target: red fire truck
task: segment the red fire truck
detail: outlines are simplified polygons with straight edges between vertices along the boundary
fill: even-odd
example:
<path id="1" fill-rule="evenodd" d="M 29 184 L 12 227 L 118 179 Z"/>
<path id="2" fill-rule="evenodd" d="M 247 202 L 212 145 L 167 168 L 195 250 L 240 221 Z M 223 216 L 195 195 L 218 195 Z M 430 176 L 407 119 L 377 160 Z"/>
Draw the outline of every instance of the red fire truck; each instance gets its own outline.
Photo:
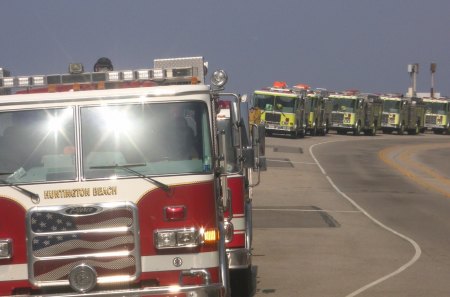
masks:
<path id="1" fill-rule="evenodd" d="M 216 133 L 216 113 L 217 101 L 225 83 L 225 75 L 220 70 L 212 75 L 212 88 L 204 83 L 204 62 L 202 57 L 155 60 L 156 68 L 120 71 L 114 71 L 112 67 L 94 72 L 84 72 L 81 64 L 70 64 L 68 74 L 24 76 L 14 77 L 1 68 L 0 76 L 0 162 L 0 295 L 53 296 L 229 296 L 228 264 L 225 248 L 224 211 L 230 200 L 226 185 L 227 154 L 218 159 L 218 141 Z"/>
<path id="2" fill-rule="evenodd" d="M 252 193 L 251 188 L 259 184 L 261 170 L 266 170 L 266 165 L 264 153 L 265 141 L 265 128 L 263 124 L 249 124 L 249 107 L 246 99 L 230 93 L 231 99 L 223 99 L 224 93 L 219 105 L 221 109 L 217 115 L 218 131 L 226 138 L 226 146 L 218 146 L 226 151 L 227 161 L 227 184 L 232 202 L 225 214 L 226 248 L 230 273 L 230 282 L 233 295 L 240 296 L 249 296 L 252 291 L 251 251 L 252 247 Z"/>

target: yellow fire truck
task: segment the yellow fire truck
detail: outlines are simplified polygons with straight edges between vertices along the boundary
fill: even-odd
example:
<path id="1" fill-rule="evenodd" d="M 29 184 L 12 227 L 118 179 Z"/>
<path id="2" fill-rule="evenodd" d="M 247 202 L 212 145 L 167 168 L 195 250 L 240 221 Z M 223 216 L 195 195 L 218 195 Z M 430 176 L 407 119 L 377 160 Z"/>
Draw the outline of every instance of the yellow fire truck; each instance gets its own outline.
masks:
<path id="1" fill-rule="evenodd" d="M 424 104 L 422 98 L 412 97 L 413 98 L 396 95 L 384 95 L 380 97 L 383 103 L 381 127 L 382 132 L 389 134 L 395 131 L 400 135 L 402 135 L 406 132 L 411 135 L 415 135 L 424 130 Z"/>
<path id="2" fill-rule="evenodd" d="M 381 123 L 382 101 L 378 95 L 361 93 L 352 91 L 353 92 L 331 94 L 327 103 L 327 118 L 329 122 L 329 129 L 337 131 L 338 134 L 345 134 L 349 131 L 353 133 L 353 135 L 358 136 L 363 132 L 369 135 L 376 135 L 377 131 L 380 127 Z"/>
<path id="3" fill-rule="evenodd" d="M 437 134 L 450 134 L 450 98 L 423 98 L 425 105 L 425 127 L 430 130 Z"/>
<path id="4" fill-rule="evenodd" d="M 71 64 L 68 74 L 11 77 L 7 71 L 0 71 L 0 89 L 4 95 L 0 109 L 0 295 L 55 296 L 229 296 L 228 261 L 224 246 L 230 232 L 225 225 L 224 214 L 230 203 L 227 187 L 227 151 L 218 156 L 218 136 L 216 132 L 216 109 L 227 76 L 220 70 L 212 75 L 212 87 L 204 84 L 204 62 L 202 57 L 155 60 L 156 68 L 116 71 L 111 65 L 95 68 L 97 72 L 84 72 L 82 64 Z"/>
<path id="5" fill-rule="evenodd" d="M 326 119 L 325 114 L 325 103 L 328 96 L 328 92 L 323 89 L 316 89 L 309 92 L 306 97 L 305 109 L 305 113 L 307 121 L 307 127 L 306 129 L 310 136 L 324 135 L 328 132 Z"/>
<path id="6" fill-rule="evenodd" d="M 305 98 L 306 94 L 303 92 L 294 92 L 294 90 L 288 88 L 286 82 L 275 82 L 273 87 L 263 89 L 254 91 L 253 98 L 253 107 L 261 110 L 261 122 L 265 125 L 266 132 L 269 136 L 273 133 L 287 134 L 295 138 L 300 137 L 304 137 L 306 131 L 305 108 Z"/>

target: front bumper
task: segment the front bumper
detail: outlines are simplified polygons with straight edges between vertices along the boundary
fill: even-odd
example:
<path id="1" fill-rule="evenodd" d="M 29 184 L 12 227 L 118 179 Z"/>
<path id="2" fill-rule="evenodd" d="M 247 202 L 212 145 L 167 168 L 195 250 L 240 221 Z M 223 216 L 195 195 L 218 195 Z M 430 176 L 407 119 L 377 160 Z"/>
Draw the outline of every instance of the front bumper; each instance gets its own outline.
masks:
<path id="1" fill-rule="evenodd" d="M 161 296 L 168 297 L 172 296 L 175 297 L 187 296 L 208 297 L 225 297 L 225 288 L 220 284 L 208 284 L 210 285 L 192 286 L 184 286 L 180 287 L 176 286 L 172 287 L 161 287 L 155 288 L 155 287 L 127 290 L 118 290 L 96 291 L 85 293 L 51 294 L 41 295 L 43 294 L 35 295 L 13 295 L 16 297 L 55 297 L 59 296 L 64 297 L 114 297 L 130 296 L 131 297 L 141 297 L 148 296 L 157 297 Z"/>

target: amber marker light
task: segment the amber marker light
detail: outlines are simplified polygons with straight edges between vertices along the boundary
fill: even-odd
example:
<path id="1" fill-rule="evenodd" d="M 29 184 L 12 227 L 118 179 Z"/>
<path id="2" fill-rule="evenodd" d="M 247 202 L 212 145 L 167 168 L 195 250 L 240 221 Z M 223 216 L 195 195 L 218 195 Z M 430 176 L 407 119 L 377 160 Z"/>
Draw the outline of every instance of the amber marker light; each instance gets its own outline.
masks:
<path id="1" fill-rule="evenodd" d="M 203 239 L 203 243 L 207 244 L 211 244 L 216 243 L 219 239 L 220 238 L 218 230 L 213 228 L 207 229 L 200 228 L 200 234 L 202 235 Z"/>

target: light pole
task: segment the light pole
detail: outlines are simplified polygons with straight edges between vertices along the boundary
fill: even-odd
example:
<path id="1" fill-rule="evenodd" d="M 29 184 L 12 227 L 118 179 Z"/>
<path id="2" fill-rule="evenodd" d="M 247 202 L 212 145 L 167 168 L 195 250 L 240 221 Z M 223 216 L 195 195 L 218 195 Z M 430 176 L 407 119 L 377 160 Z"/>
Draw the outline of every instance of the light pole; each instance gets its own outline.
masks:
<path id="1" fill-rule="evenodd" d="M 416 85 L 417 75 L 419 71 L 419 64 L 417 63 L 413 64 L 408 64 L 408 73 L 410 74 L 411 82 L 411 90 L 410 95 L 411 97 L 415 97 L 417 93 L 416 92 Z"/>
<path id="2" fill-rule="evenodd" d="M 430 64 L 431 78 L 431 84 L 430 97 L 433 98 L 434 98 L 434 74 L 436 71 L 436 63 L 432 63 Z"/>

